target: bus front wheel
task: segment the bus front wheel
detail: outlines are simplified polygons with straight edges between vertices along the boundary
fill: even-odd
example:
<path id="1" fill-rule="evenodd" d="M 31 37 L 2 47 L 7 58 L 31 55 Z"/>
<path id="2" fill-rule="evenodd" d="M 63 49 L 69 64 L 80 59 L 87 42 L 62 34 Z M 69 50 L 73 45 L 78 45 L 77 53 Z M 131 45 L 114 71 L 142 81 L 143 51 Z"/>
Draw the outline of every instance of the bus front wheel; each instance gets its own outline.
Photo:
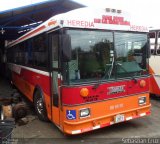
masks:
<path id="1" fill-rule="evenodd" d="M 35 93 L 34 98 L 34 105 L 36 113 L 39 119 L 43 121 L 48 121 L 47 113 L 44 102 L 43 97 L 40 91 L 38 89 Z"/>

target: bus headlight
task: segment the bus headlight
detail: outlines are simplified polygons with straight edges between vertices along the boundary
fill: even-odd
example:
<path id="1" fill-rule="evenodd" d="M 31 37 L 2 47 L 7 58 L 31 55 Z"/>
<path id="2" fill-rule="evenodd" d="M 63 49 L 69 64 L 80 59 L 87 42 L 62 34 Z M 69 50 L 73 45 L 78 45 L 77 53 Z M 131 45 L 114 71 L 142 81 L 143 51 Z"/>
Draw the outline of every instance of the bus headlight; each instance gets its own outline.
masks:
<path id="1" fill-rule="evenodd" d="M 83 108 L 85 109 L 80 109 L 80 118 L 82 118 L 90 116 L 90 109 L 88 108 Z"/>
<path id="2" fill-rule="evenodd" d="M 139 97 L 139 105 L 143 105 L 146 104 L 146 96 L 141 96 L 143 97 Z"/>

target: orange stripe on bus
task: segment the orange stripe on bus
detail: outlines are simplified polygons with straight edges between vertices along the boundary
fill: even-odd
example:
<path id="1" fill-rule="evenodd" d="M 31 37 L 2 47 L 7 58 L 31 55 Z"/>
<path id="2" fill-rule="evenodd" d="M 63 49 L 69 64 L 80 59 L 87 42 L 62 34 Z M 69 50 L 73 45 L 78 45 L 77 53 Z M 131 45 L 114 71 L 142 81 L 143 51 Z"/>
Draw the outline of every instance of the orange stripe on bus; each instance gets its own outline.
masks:
<path id="1" fill-rule="evenodd" d="M 23 40 L 28 37 L 44 29 L 46 27 L 44 25 L 42 26 L 37 29 L 36 29 L 33 31 L 22 37 L 13 43 L 14 44 L 22 40 Z"/>

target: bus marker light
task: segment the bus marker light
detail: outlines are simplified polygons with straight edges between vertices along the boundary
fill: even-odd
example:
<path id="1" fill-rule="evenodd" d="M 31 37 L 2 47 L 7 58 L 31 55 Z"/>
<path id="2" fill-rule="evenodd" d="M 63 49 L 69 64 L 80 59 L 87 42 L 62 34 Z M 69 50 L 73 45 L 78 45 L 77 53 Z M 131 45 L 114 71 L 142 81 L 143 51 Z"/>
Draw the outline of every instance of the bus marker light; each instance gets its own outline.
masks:
<path id="1" fill-rule="evenodd" d="M 110 12 L 112 10 L 110 8 L 106 8 L 106 12 Z"/>
<path id="2" fill-rule="evenodd" d="M 86 88 L 82 88 L 80 91 L 80 95 L 83 97 L 87 97 L 89 94 L 89 90 Z"/>
<path id="3" fill-rule="evenodd" d="M 117 10 L 117 13 L 122 13 L 122 10 Z"/>
<path id="4" fill-rule="evenodd" d="M 140 87 L 145 87 L 146 85 L 146 81 L 142 80 L 140 82 Z"/>
<path id="5" fill-rule="evenodd" d="M 104 9 L 106 10 L 106 12 L 118 13 L 122 13 L 122 10 L 113 9 L 109 8 Z"/>

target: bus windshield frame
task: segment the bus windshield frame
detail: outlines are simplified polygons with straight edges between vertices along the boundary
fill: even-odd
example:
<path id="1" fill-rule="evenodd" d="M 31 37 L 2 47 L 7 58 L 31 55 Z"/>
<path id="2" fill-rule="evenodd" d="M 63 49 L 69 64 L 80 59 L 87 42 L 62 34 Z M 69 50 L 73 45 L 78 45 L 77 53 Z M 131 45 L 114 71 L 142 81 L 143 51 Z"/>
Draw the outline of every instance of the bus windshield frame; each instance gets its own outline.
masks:
<path id="1" fill-rule="evenodd" d="M 61 62 L 62 69 L 63 83 L 64 84 L 70 85 L 88 83 L 100 81 L 103 82 L 110 81 L 114 81 L 118 79 L 125 79 L 147 75 L 149 74 L 148 69 L 148 60 L 147 56 L 148 46 L 148 38 L 147 33 L 138 32 L 118 31 L 99 30 L 77 29 L 71 29 L 67 28 L 63 32 L 71 37 L 71 60 L 65 62 Z M 63 53 L 60 58 L 63 59 Z"/>

